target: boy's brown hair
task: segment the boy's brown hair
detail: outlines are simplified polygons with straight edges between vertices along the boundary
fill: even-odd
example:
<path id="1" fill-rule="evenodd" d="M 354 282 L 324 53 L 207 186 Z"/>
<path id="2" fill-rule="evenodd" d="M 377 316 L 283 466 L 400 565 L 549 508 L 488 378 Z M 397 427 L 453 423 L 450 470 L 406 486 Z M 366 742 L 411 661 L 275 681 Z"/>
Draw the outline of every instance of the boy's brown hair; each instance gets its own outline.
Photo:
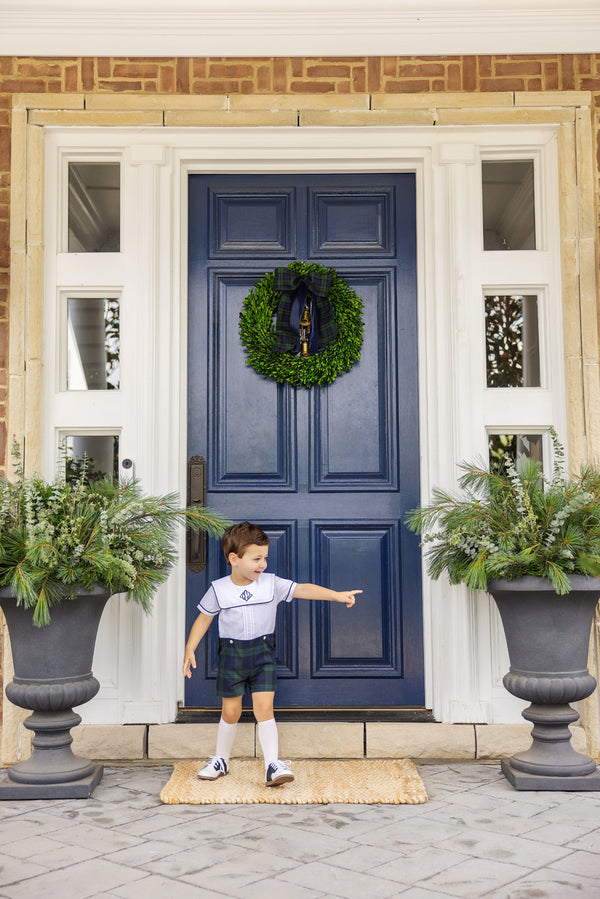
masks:
<path id="1" fill-rule="evenodd" d="M 241 557 L 247 547 L 253 544 L 260 546 L 265 546 L 269 544 L 269 538 L 259 526 L 246 521 L 229 526 L 225 531 L 222 537 L 221 544 L 226 560 L 232 552 Z"/>

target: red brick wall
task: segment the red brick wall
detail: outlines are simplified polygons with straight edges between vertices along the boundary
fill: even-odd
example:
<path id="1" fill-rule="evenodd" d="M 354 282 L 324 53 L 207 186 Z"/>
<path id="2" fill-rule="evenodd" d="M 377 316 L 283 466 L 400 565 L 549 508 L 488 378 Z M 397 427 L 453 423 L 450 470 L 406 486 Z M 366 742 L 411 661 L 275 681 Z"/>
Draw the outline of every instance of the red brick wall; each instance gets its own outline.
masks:
<path id="1" fill-rule="evenodd" d="M 600 101 L 600 54 L 566 54 L 537 56 L 458 56 L 427 58 L 405 57 L 213 58 L 46 58 L 0 57 L 0 464 L 6 455 L 6 412 L 8 333 L 10 141 L 11 94 L 18 93 L 129 92 L 152 94 L 307 94 L 404 93 L 458 91 L 545 91 L 584 90 L 593 92 L 597 147 L 597 165 L 600 169 L 600 150 L 596 109 Z"/>

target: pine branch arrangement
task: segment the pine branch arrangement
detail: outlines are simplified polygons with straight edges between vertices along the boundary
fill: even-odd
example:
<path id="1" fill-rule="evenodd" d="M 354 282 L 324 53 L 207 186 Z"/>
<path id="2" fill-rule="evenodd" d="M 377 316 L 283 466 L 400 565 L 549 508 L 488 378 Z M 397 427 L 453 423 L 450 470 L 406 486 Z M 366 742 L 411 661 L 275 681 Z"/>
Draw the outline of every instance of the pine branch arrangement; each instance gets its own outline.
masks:
<path id="1" fill-rule="evenodd" d="M 88 480 L 85 464 L 76 480 L 47 482 L 38 477 L 24 477 L 18 445 L 13 447 L 17 480 L 0 479 L 0 586 L 10 588 L 18 604 L 34 608 L 33 621 L 36 626 L 49 624 L 52 605 L 73 598 L 79 587 L 89 589 L 99 583 L 113 593 L 126 593 L 128 598 L 149 611 L 156 588 L 165 581 L 176 560 L 175 542 L 177 526 L 199 529 L 219 538 L 228 523 L 219 513 L 204 507 L 181 508 L 175 494 L 145 497 L 138 481 L 118 484 L 110 480 Z"/>
<path id="2" fill-rule="evenodd" d="M 555 459 L 552 479 L 545 480 L 541 463 L 525 458 L 517 468 L 511 458 L 491 470 L 481 465 L 463 463 L 460 467 L 463 473 L 458 482 L 463 494 L 457 496 L 438 489 L 433 490 L 433 502 L 409 513 L 406 520 L 410 529 L 423 535 L 429 574 L 436 580 L 445 571 L 452 584 L 463 583 L 471 589 L 487 590 L 489 580 L 496 578 L 511 580 L 533 575 L 549 579 L 558 594 L 570 593 L 569 575 L 600 576 L 600 470 L 593 466 L 582 466 L 575 476 L 567 476 L 564 466 L 564 450 L 555 432 L 551 430 Z"/>

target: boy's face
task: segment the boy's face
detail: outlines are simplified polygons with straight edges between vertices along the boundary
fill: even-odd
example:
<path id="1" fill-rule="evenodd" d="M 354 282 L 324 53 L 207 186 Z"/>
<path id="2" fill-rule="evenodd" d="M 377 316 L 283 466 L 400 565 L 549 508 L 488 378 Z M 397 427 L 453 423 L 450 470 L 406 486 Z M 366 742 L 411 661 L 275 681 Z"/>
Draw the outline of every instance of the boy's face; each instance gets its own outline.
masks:
<path id="1" fill-rule="evenodd" d="M 244 548 L 243 552 L 240 556 L 233 552 L 229 554 L 228 560 L 232 568 L 232 580 L 238 585 L 248 584 L 256 580 L 259 576 L 267 567 L 268 550 L 268 546 L 261 546 L 252 544 Z"/>

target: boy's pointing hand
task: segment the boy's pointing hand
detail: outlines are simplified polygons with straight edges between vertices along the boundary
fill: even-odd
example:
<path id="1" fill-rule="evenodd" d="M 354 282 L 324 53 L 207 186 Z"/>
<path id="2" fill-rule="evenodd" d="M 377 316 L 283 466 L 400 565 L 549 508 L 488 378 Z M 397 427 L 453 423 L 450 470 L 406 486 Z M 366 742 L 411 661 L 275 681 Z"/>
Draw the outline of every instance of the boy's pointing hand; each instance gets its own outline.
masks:
<path id="1" fill-rule="evenodd" d="M 340 592 L 340 602 L 344 602 L 348 608 L 352 607 L 355 603 L 355 595 L 364 592 L 361 590 L 353 590 L 351 591 L 344 591 Z"/>

